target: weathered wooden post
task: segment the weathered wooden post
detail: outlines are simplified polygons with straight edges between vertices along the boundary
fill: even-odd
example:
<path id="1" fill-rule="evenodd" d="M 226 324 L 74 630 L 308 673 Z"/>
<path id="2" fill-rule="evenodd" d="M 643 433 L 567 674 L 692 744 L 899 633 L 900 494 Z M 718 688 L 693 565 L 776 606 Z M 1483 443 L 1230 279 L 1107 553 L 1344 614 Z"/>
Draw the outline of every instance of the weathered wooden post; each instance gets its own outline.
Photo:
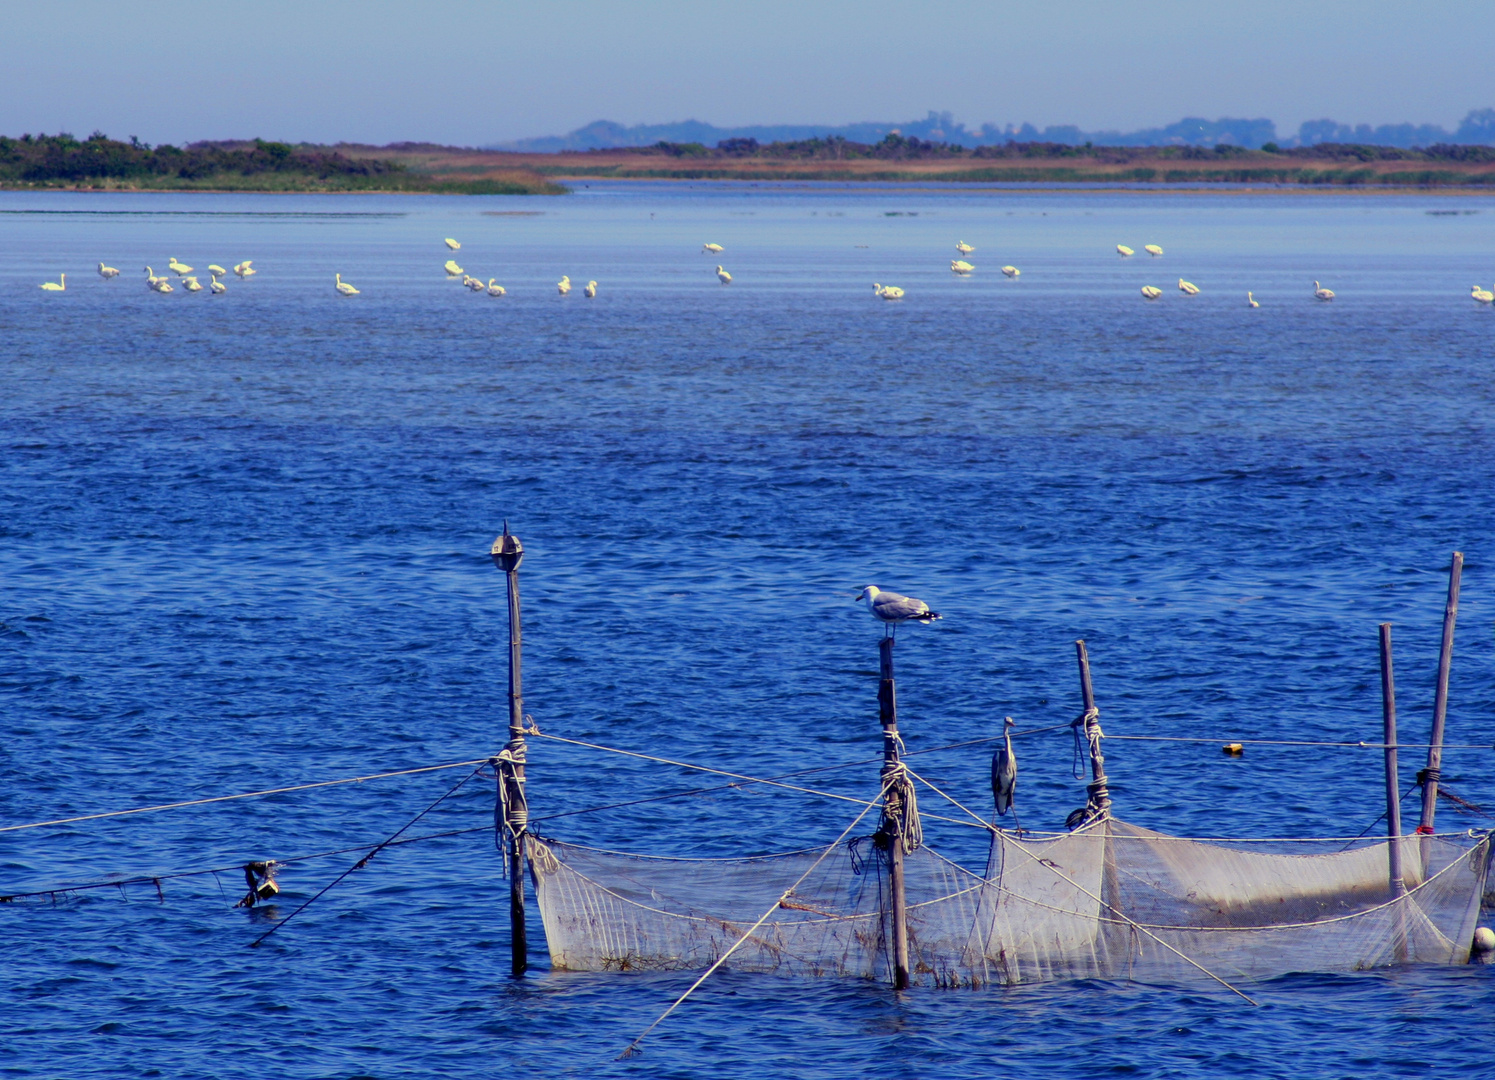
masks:
<path id="1" fill-rule="evenodd" d="M 528 816 L 525 787 L 526 743 L 524 735 L 521 658 L 522 640 L 518 570 L 523 557 L 523 547 L 518 537 L 511 534 L 505 521 L 503 534 L 495 540 L 491 552 L 494 563 L 506 576 L 509 626 L 509 696 L 508 742 L 499 760 L 500 803 L 508 848 L 508 871 L 510 880 L 511 968 L 513 974 L 520 975 L 527 971 L 527 944 L 524 883 L 524 847 Z"/>
<path id="2" fill-rule="evenodd" d="M 883 732 L 883 765 L 880 775 L 883 787 L 884 804 L 879 833 L 880 846 L 885 845 L 888 858 L 891 901 L 892 958 L 895 989 L 901 990 L 910 986 L 904 867 L 904 831 L 908 808 L 904 804 L 903 784 L 898 781 L 901 770 L 893 657 L 894 638 L 887 636 L 880 641 L 880 679 L 878 695 L 880 719 Z"/>
<path id="3" fill-rule="evenodd" d="M 1381 677 L 1383 700 L 1383 731 L 1387 809 L 1388 865 L 1390 892 L 1394 902 L 1406 893 L 1402 867 L 1400 802 L 1398 774 L 1397 731 L 1390 622 L 1379 625 Z M 1402 912 L 1399 906 L 1396 912 L 1393 947 L 1396 960 L 1400 963 L 1406 961 L 1406 943 Z"/>
<path id="4" fill-rule="evenodd" d="M 1081 685 L 1083 712 L 1079 722 L 1083 722 L 1085 736 L 1089 746 L 1092 780 L 1087 789 L 1086 821 L 1108 817 L 1111 805 L 1101 742 L 1102 735 L 1092 685 L 1088 654 L 1085 641 L 1081 639 L 1076 641 L 1077 660 Z"/>
<path id="5" fill-rule="evenodd" d="M 1428 835 L 1433 833 L 1439 784 L 1441 779 L 1441 756 L 1444 737 L 1451 658 L 1458 607 L 1463 554 L 1456 551 L 1452 555 L 1435 694 L 1433 716 L 1426 768 L 1423 777 L 1422 807 L 1418 833 Z M 1426 851 L 1424 851 L 1424 879 L 1426 876 Z"/>

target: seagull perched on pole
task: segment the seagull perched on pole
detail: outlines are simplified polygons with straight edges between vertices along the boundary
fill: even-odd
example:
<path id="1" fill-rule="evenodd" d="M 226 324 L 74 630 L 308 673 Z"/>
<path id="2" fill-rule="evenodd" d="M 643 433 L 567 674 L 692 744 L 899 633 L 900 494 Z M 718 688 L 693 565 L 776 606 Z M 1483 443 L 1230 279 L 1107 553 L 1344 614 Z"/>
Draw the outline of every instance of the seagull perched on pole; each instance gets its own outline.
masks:
<path id="1" fill-rule="evenodd" d="M 900 623 L 914 621 L 926 624 L 942 617 L 939 613 L 931 611 L 924 601 L 884 590 L 869 584 L 856 596 L 858 601 L 865 599 L 870 613 L 885 626 L 885 632 Z"/>

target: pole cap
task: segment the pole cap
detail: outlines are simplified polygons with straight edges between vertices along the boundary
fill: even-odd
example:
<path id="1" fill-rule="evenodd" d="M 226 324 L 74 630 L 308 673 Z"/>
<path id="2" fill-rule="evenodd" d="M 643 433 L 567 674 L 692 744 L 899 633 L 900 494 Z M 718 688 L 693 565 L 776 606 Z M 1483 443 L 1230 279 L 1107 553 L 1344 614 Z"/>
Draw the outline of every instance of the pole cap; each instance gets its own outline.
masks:
<path id="1" fill-rule="evenodd" d="M 494 542 L 491 549 L 491 556 L 496 566 L 507 574 L 517 570 L 523 558 L 523 548 L 519 538 L 510 533 L 506 520 L 503 533 Z"/>

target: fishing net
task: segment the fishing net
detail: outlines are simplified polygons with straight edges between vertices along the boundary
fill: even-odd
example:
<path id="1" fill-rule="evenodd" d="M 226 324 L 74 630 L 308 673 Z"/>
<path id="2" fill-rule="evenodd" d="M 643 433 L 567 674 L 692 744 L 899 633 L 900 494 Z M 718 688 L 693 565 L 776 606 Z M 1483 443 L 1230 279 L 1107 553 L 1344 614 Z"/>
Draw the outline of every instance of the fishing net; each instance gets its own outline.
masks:
<path id="1" fill-rule="evenodd" d="M 1175 838 L 1109 818 L 1058 836 L 994 832 L 985 874 L 972 873 L 924 846 L 904 856 L 910 966 L 917 980 L 940 985 L 976 986 L 1086 977 L 1172 979 L 1208 972 L 1225 979 L 1266 978 L 1297 971 L 1349 971 L 1408 963 L 1467 963 L 1489 861 L 1489 838 L 1462 834 L 1401 838 L 1405 895 L 1392 895 L 1388 875 L 1388 840 L 1341 850 L 1344 841 L 1222 842 Z M 798 975 L 890 978 L 888 856 L 870 840 L 758 858 L 694 860 L 647 857 L 529 837 L 530 867 L 554 968 L 566 970 L 703 970 L 734 946 L 727 965 L 736 970 Z"/>

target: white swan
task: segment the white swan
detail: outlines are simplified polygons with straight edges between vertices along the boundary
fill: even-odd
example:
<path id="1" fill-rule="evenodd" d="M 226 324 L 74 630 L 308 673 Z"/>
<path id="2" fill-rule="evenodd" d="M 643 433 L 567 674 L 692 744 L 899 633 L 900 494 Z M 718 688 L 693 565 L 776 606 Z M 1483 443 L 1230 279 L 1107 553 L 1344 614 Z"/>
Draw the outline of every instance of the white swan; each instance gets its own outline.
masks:
<path id="1" fill-rule="evenodd" d="M 56 292 L 65 291 L 65 274 L 61 274 L 59 283 L 45 282 L 40 285 L 40 288 L 45 291 L 51 291 Z"/>
<path id="2" fill-rule="evenodd" d="M 216 264 L 210 264 L 207 269 L 211 276 L 222 277 L 227 275 L 228 271 Z"/>
<path id="3" fill-rule="evenodd" d="M 1118 244 L 1116 249 L 1119 255 L 1123 257 L 1130 257 L 1134 254 L 1134 250 L 1125 245 Z"/>
<path id="4" fill-rule="evenodd" d="M 959 275 L 969 275 L 974 269 L 974 265 L 962 260 L 952 260 L 950 266 L 951 271 Z"/>
<path id="5" fill-rule="evenodd" d="M 219 279 L 219 274 L 213 274 L 209 287 L 212 294 L 219 295 L 226 293 L 226 287 Z"/>
<path id="6" fill-rule="evenodd" d="M 1164 255 L 1163 248 L 1155 244 L 1146 244 L 1143 250 L 1147 252 L 1150 256 L 1157 257 Z"/>
<path id="7" fill-rule="evenodd" d="M 183 276 L 192 273 L 193 267 L 180 262 L 174 255 L 169 261 L 168 266 L 171 271 L 179 276 Z"/>
<path id="8" fill-rule="evenodd" d="M 595 298 L 597 294 L 597 282 L 594 280 L 590 280 L 584 289 L 584 296 L 589 299 Z"/>
<path id="9" fill-rule="evenodd" d="M 1495 292 L 1488 290 L 1484 290 L 1477 284 L 1471 287 L 1471 298 L 1481 303 L 1490 303 L 1495 302 Z"/>
<path id="10" fill-rule="evenodd" d="M 501 297 L 505 295 L 506 291 L 504 287 L 499 285 L 494 284 L 496 279 L 490 277 L 487 287 L 487 294 L 494 297 Z"/>
<path id="11" fill-rule="evenodd" d="M 145 272 L 147 276 L 146 282 L 149 289 L 155 289 L 159 283 L 166 281 L 166 278 L 156 276 L 150 266 L 145 266 Z"/>
<path id="12" fill-rule="evenodd" d="M 904 298 L 905 292 L 902 288 L 894 286 L 883 286 L 879 283 L 874 283 L 874 294 L 886 300 L 898 300 Z"/>
<path id="13" fill-rule="evenodd" d="M 708 242 L 703 245 L 702 253 L 718 254 L 724 251 L 724 247 L 719 244 Z"/>
<path id="14" fill-rule="evenodd" d="M 1017 267 L 1010 265 L 1006 265 L 1001 268 L 1003 274 L 1009 278 L 1015 278 L 1019 277 L 1021 272 Z"/>
<path id="15" fill-rule="evenodd" d="M 465 273 L 462 267 L 458 265 L 455 261 L 449 259 L 444 264 L 444 269 L 448 276 L 452 277 L 456 277 Z"/>
<path id="16" fill-rule="evenodd" d="M 1314 281 L 1314 294 L 1315 298 L 1321 301 L 1332 301 L 1336 294 L 1330 289 L 1320 287 L 1319 281 Z"/>
<path id="17" fill-rule="evenodd" d="M 568 275 L 564 275 L 557 284 L 559 294 L 563 296 L 567 294 L 571 291 L 572 286 Z"/>
<path id="18" fill-rule="evenodd" d="M 485 288 L 485 284 L 481 279 L 475 278 L 466 278 L 465 283 L 469 289 L 475 292 L 482 292 Z"/>
<path id="19" fill-rule="evenodd" d="M 1162 289 L 1152 286 L 1143 286 L 1140 291 L 1142 296 L 1148 300 L 1155 300 L 1161 297 L 1162 293 Z"/>
<path id="20" fill-rule="evenodd" d="M 118 277 L 120 272 L 117 268 L 106 266 L 102 261 L 98 265 L 98 273 L 101 278 L 108 279 Z"/>
<path id="21" fill-rule="evenodd" d="M 967 244 L 963 241 L 958 241 L 956 245 L 956 249 L 959 254 L 963 256 L 973 253 L 976 249 L 972 246 Z"/>
<path id="22" fill-rule="evenodd" d="M 359 295 L 360 291 L 350 284 L 342 281 L 339 272 L 335 276 L 335 286 L 336 290 L 340 295 L 347 296 Z"/>
<path id="23" fill-rule="evenodd" d="M 174 289 L 167 278 L 160 278 L 150 287 L 159 293 L 166 294 L 172 293 Z"/>
<path id="24" fill-rule="evenodd" d="M 1178 288 L 1183 294 L 1192 296 L 1199 294 L 1201 290 L 1194 284 L 1180 278 L 1178 281 Z"/>
<path id="25" fill-rule="evenodd" d="M 242 279 L 252 276 L 258 272 L 252 268 L 251 260 L 245 260 L 233 268 L 233 272 Z"/>
<path id="26" fill-rule="evenodd" d="M 185 289 L 190 292 L 194 292 L 202 291 L 203 288 L 195 276 L 187 276 L 182 279 L 182 284 Z"/>
<path id="27" fill-rule="evenodd" d="M 1260 307 L 1259 302 L 1255 301 L 1252 292 L 1248 291 L 1248 307 L 1255 309 Z"/>
<path id="28" fill-rule="evenodd" d="M 457 250 L 461 248 L 461 244 L 456 240 L 452 238 L 445 238 L 444 243 L 451 250 Z"/>
<path id="29" fill-rule="evenodd" d="M 721 284 L 726 285 L 732 283 L 732 275 L 726 271 L 721 265 L 718 265 L 715 272 Z"/>

